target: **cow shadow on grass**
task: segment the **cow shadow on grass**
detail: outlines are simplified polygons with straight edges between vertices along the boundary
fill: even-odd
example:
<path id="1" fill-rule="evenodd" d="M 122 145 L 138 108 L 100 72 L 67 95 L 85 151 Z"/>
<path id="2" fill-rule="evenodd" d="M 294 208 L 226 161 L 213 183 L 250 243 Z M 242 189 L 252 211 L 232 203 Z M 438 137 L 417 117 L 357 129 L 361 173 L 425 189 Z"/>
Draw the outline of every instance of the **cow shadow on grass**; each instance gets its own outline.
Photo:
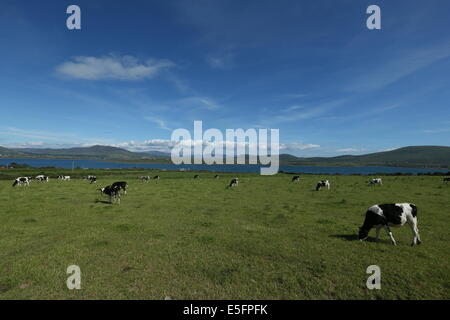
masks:
<path id="1" fill-rule="evenodd" d="M 111 204 L 113 204 L 109 201 L 103 200 L 100 200 L 96 199 L 95 202 L 96 203 Z"/>
<path id="2" fill-rule="evenodd" d="M 341 239 L 348 241 L 353 241 L 358 240 L 358 235 L 356 234 L 334 234 L 336 235 L 332 235 L 328 236 L 331 237 Z"/>
<path id="3" fill-rule="evenodd" d="M 331 237 L 341 239 L 348 241 L 359 241 L 358 236 L 357 234 L 334 234 L 336 235 L 332 235 L 328 236 Z M 368 238 L 363 241 L 363 242 L 380 243 L 391 243 L 387 240 L 380 239 L 377 241 L 375 237 L 368 237 Z"/>

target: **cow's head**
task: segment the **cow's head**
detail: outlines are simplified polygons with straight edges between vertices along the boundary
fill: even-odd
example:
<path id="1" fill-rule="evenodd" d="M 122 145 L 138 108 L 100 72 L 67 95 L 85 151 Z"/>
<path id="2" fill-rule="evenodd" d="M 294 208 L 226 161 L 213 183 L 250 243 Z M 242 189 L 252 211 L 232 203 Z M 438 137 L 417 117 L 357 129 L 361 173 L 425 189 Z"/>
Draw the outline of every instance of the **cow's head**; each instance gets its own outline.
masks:
<path id="1" fill-rule="evenodd" d="M 358 239 L 362 241 L 367 239 L 369 231 L 369 230 L 366 229 L 362 227 L 360 227 L 359 230 Z"/>

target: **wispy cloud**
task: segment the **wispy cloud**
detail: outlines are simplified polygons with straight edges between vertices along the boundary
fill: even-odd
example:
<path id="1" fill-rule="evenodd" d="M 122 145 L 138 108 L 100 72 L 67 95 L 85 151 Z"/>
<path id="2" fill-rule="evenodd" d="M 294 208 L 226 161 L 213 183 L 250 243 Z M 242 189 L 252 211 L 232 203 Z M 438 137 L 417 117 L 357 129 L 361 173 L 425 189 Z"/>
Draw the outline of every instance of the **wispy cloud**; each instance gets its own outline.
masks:
<path id="1" fill-rule="evenodd" d="M 216 110 L 221 108 L 221 106 L 214 100 L 208 97 L 200 96 L 191 96 L 193 97 L 189 97 L 178 100 L 177 103 L 180 104 L 185 107 L 194 108 L 200 108 L 210 110 Z"/>
<path id="2" fill-rule="evenodd" d="M 442 133 L 449 132 L 450 132 L 450 128 L 436 128 L 434 129 L 428 129 L 420 131 L 423 133 L 432 134 Z"/>
<path id="3" fill-rule="evenodd" d="M 269 118 L 271 120 L 264 120 L 272 124 L 290 122 L 305 120 L 318 117 L 324 113 L 333 109 L 343 104 L 347 100 L 343 99 L 338 99 L 333 101 L 320 104 L 313 107 L 309 107 L 299 106 L 295 105 L 283 110 L 284 112 L 275 116 L 271 118 L 266 115 L 266 119 Z"/>
<path id="4" fill-rule="evenodd" d="M 292 106 L 291 106 L 282 110 L 284 112 L 291 112 L 297 110 L 303 109 L 306 107 L 299 105 L 294 105 Z"/>
<path id="5" fill-rule="evenodd" d="M 229 50 L 228 49 L 225 53 L 213 54 L 211 54 L 206 57 L 206 61 L 209 66 L 214 69 L 225 69 L 230 68 L 234 66 L 234 60 L 235 54 Z"/>
<path id="6" fill-rule="evenodd" d="M 154 77 L 160 72 L 165 69 L 175 66 L 173 62 L 166 60 L 149 59 L 145 61 L 140 61 L 135 57 L 127 55 L 123 56 L 113 55 L 99 57 L 81 56 L 76 57 L 71 61 L 64 62 L 56 68 L 56 72 L 63 76 L 71 78 L 87 80 L 125 80 L 132 81 L 141 80 Z"/>
<path id="7" fill-rule="evenodd" d="M 292 100 L 303 98 L 307 96 L 306 94 L 298 93 L 292 93 L 288 94 L 283 94 L 279 96 L 279 99 L 283 99 Z"/>
<path id="8" fill-rule="evenodd" d="M 145 120 L 158 124 L 159 128 L 170 131 L 172 130 L 171 128 L 167 127 L 166 122 L 164 120 L 153 117 L 151 117 L 147 116 L 146 118 L 145 116 Z"/>
<path id="9" fill-rule="evenodd" d="M 30 130 L 26 130 L 18 128 L 12 127 L 1 128 L 0 134 L 4 135 L 15 136 L 26 138 L 46 140 L 52 140 L 57 141 L 63 138 L 72 138 L 76 136 L 72 134 L 61 133 Z"/>
<path id="10" fill-rule="evenodd" d="M 405 77 L 410 75 L 440 60 L 450 57 L 450 43 L 446 43 L 429 47 L 406 52 L 402 51 L 398 51 L 392 54 L 393 58 L 385 62 L 384 61 L 373 66 L 369 71 L 365 70 L 363 74 L 353 80 L 350 85 L 345 88 L 346 91 L 359 92 L 366 92 L 378 90 L 398 81 Z"/>

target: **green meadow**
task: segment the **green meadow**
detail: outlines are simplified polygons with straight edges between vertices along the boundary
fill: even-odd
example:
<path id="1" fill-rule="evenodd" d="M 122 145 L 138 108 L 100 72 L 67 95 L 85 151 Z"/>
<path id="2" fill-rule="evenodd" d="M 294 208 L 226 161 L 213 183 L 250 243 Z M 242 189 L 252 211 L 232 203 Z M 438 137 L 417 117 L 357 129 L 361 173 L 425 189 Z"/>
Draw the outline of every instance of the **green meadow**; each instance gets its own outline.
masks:
<path id="1" fill-rule="evenodd" d="M 450 184 L 442 183 L 442 177 L 422 176 L 383 176 L 383 186 L 368 187 L 368 176 L 334 176 L 302 175 L 300 183 L 290 183 L 291 175 L 262 176 L 254 174 L 220 174 L 220 179 L 213 179 L 214 173 L 200 173 L 200 179 L 193 179 L 195 172 L 165 172 L 134 170 L 62 171 L 58 173 L 78 176 L 96 174 L 99 182 L 91 185 L 86 180 L 59 181 L 53 178 L 47 183 L 31 182 L 30 187 L 12 187 L 12 176 L 41 174 L 39 169 L 19 171 L 15 169 L 1 174 L 0 187 L 0 299 L 164 299 L 168 296 L 172 299 L 450 299 Z M 393 246 L 383 231 L 379 242 L 373 241 L 376 231 L 371 230 L 369 241 L 361 242 L 356 239 L 358 227 L 362 225 L 367 208 L 374 203 L 411 202 L 418 206 L 418 221 L 422 244 L 411 248 L 412 233 L 409 226 L 391 229 L 399 246 Z M 116 181 L 129 182 L 128 195 L 123 195 L 120 204 L 111 204 L 97 189 Z M 78 265 L 81 270 L 81 290 L 69 290 L 66 285 L 68 265 Z M 366 268 L 377 264 L 381 269 L 381 290 L 368 290 Z M 331 183 L 331 190 L 314 191 L 316 182 L 326 177 Z M 161 179 L 143 183 L 136 177 L 160 174 Z M 241 181 L 238 187 L 227 189 L 227 182 L 237 175 Z M 52 176 L 58 174 L 50 169 L 41 171 Z"/>

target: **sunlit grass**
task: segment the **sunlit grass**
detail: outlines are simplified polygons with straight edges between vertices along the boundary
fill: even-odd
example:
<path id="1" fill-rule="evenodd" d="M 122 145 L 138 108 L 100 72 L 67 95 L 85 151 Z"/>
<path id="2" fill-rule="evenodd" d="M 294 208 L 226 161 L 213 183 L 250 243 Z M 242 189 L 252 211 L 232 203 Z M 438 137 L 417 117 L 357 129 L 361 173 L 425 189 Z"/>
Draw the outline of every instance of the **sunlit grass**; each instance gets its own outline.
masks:
<path id="1" fill-rule="evenodd" d="M 201 179 L 192 179 L 194 173 L 160 172 L 161 180 L 143 183 L 135 179 L 146 172 L 114 171 L 115 176 L 100 176 L 96 186 L 79 179 L 66 182 L 51 179 L 49 183 L 32 182 L 29 188 L 20 187 L 12 188 L 9 180 L 0 180 L 0 299 L 164 299 L 167 295 L 174 299 L 448 299 L 450 278 L 449 258 L 450 186 L 443 184 L 441 177 L 383 177 L 384 186 L 368 187 L 364 176 L 324 176 L 304 175 L 298 183 L 290 183 L 291 176 L 282 174 L 268 177 L 250 174 L 239 174 L 239 187 L 226 189 L 227 183 L 237 174 L 222 174 L 220 179 L 213 179 L 214 173 L 200 173 Z M 419 227 L 423 244 L 410 248 L 411 230 L 407 227 L 392 230 L 399 246 L 392 246 L 383 232 L 380 243 L 356 241 L 357 228 L 362 224 L 366 209 L 373 204 L 388 202 L 414 202 L 418 207 Z M 130 186 L 120 205 L 109 205 L 96 189 L 118 180 L 127 180 Z M 373 264 L 380 265 L 382 274 L 382 290 L 366 289 L 366 268 Z M 68 290 L 66 286 L 66 268 L 73 264 L 81 267 L 81 290 Z M 322 178 L 330 178 L 331 190 L 314 191 L 315 183 Z"/>

